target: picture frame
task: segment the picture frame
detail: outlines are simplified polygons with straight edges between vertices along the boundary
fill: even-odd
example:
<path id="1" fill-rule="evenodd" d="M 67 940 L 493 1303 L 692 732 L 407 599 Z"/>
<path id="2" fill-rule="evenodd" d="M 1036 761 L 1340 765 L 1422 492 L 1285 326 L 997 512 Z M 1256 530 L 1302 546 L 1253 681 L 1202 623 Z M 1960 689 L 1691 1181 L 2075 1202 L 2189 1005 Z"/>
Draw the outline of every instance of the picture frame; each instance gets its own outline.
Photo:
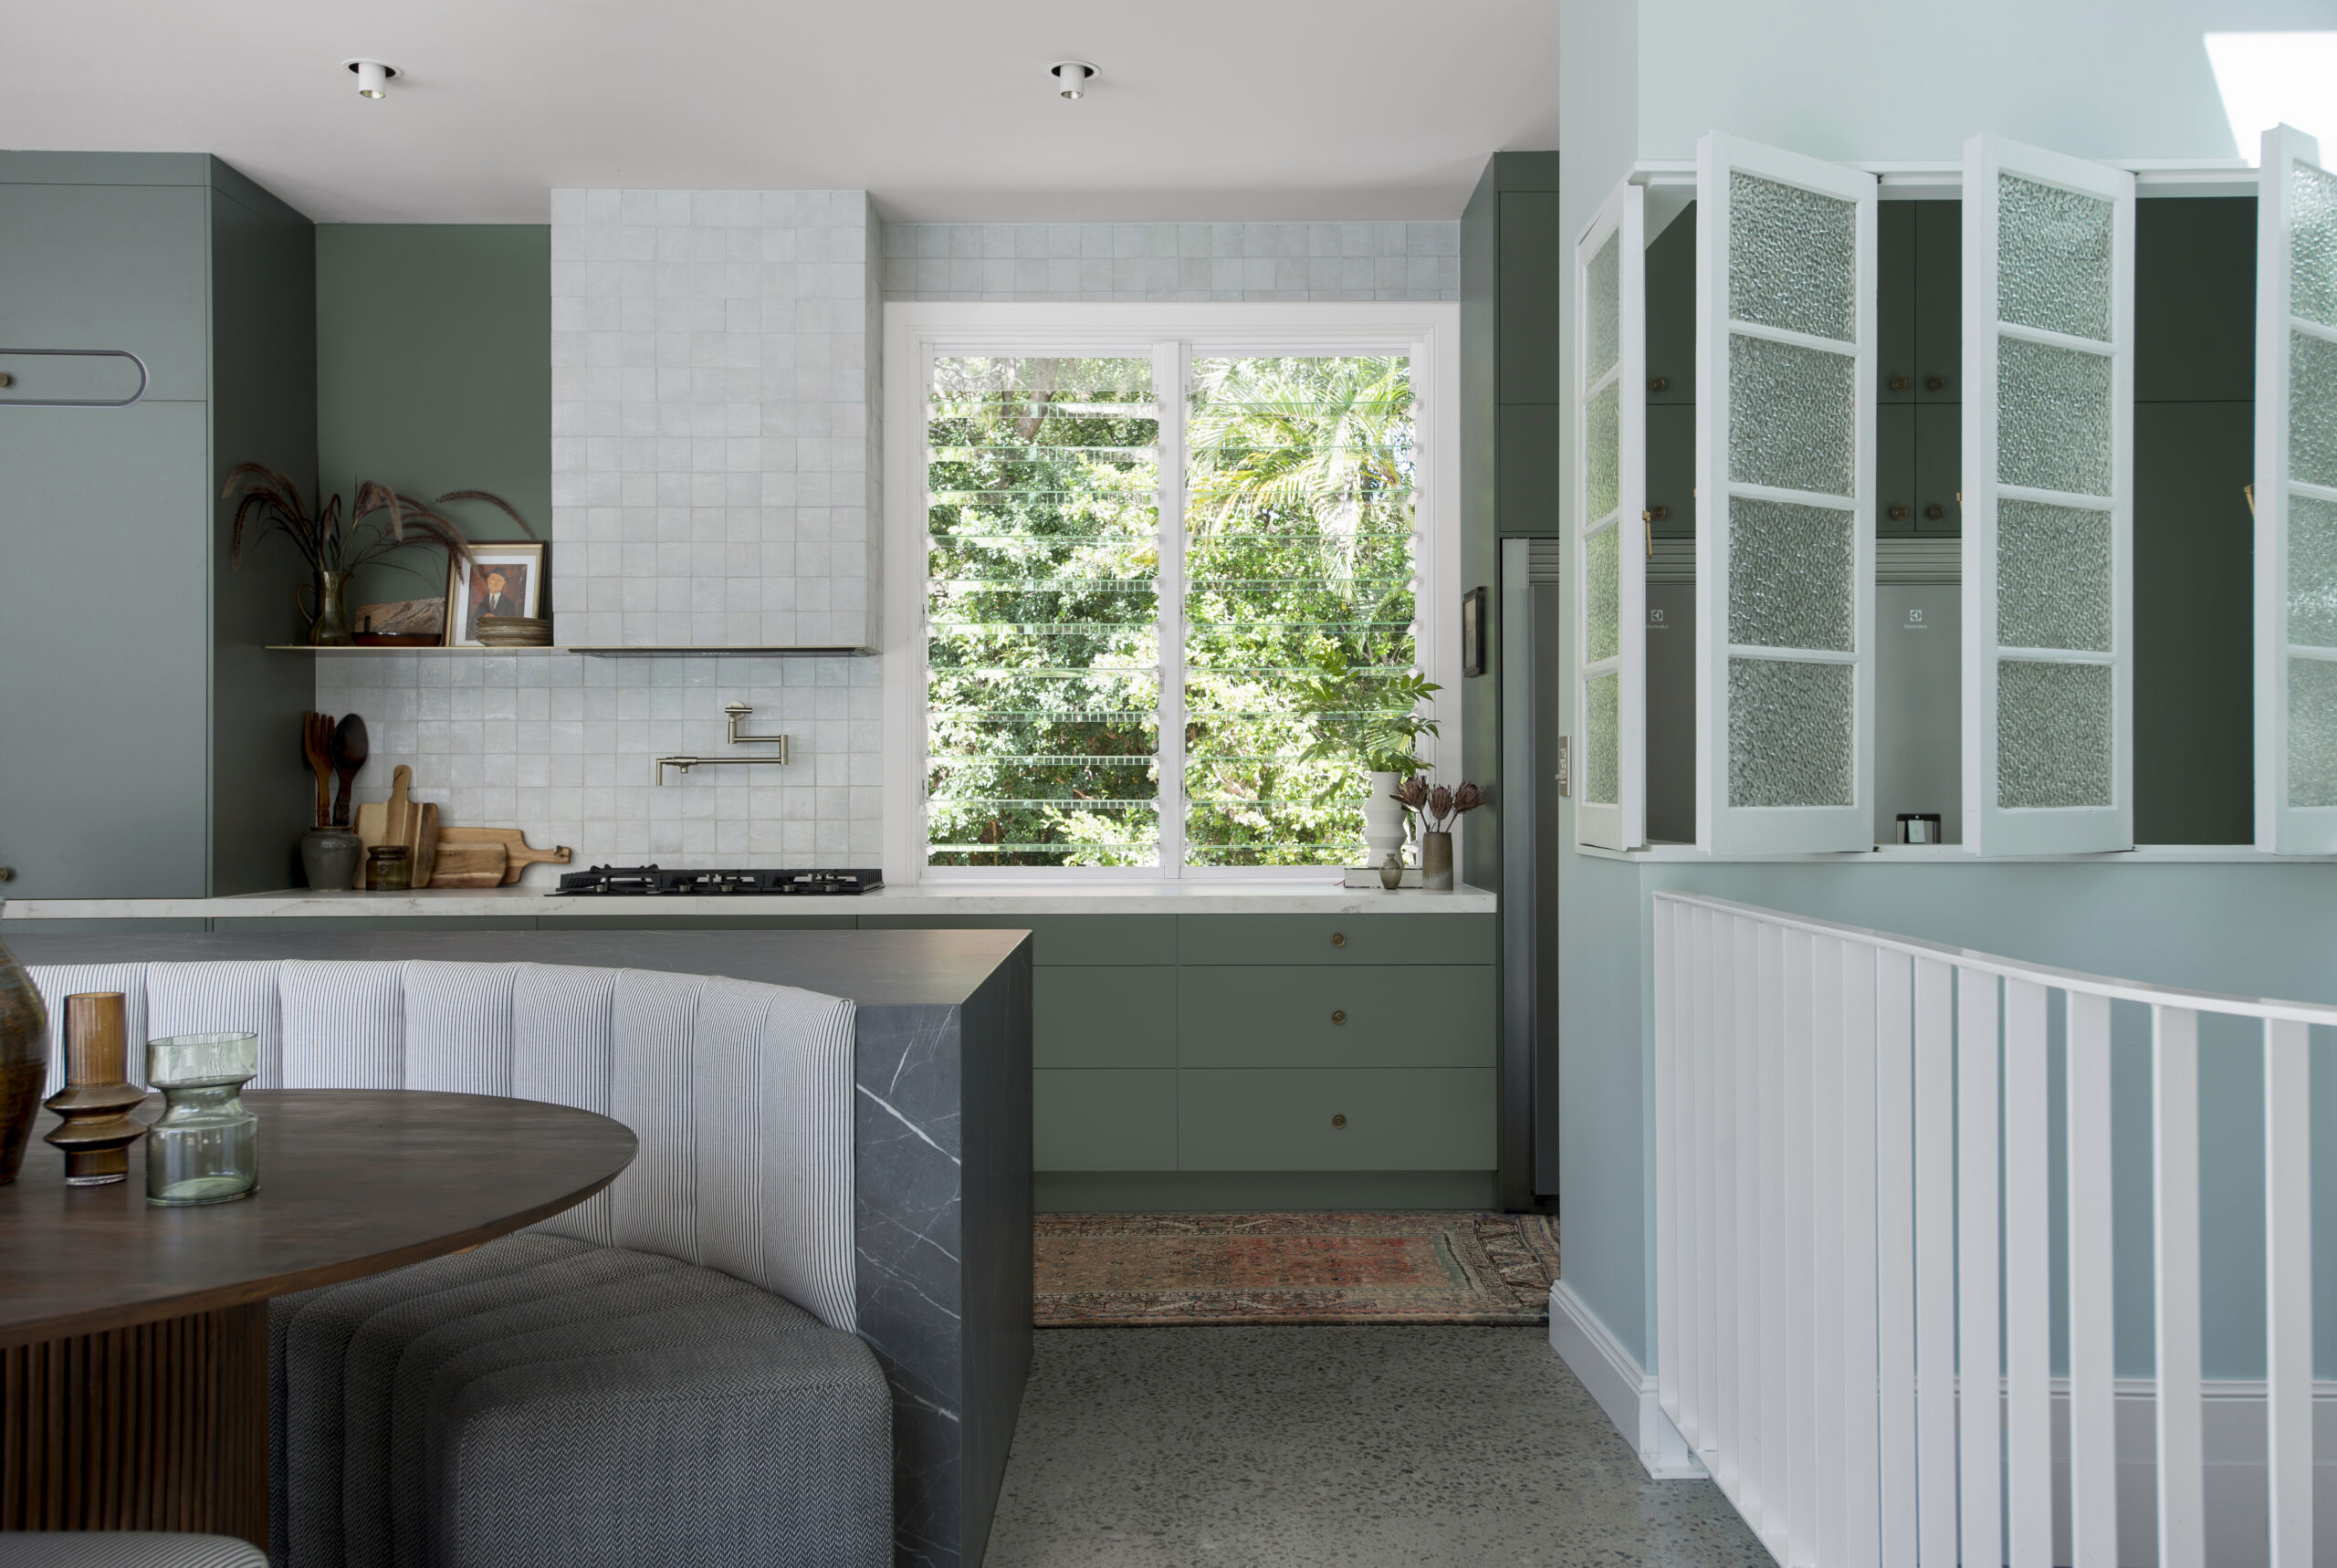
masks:
<path id="1" fill-rule="evenodd" d="M 477 635 L 477 620 L 481 613 L 493 613 L 532 618 L 544 614 L 548 545 L 539 541 L 474 542 L 470 562 L 450 559 L 443 646 L 449 647 L 483 647 Z M 488 608 L 498 597 L 504 608 Z"/>
<path id="2" fill-rule="evenodd" d="M 1480 585 L 1463 595 L 1461 615 L 1461 632 L 1462 645 L 1462 674 L 1472 677 L 1483 675 L 1486 670 L 1486 608 L 1489 590 Z"/>

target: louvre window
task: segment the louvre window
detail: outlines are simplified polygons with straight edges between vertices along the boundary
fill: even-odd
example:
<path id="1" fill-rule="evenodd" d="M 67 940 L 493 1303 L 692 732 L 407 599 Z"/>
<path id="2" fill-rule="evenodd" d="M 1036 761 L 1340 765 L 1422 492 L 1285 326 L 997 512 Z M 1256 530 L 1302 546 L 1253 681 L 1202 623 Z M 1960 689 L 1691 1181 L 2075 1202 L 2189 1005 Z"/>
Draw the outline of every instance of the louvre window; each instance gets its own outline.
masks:
<path id="1" fill-rule="evenodd" d="M 1116 355 L 933 353 L 924 357 L 923 772 L 918 783 L 925 863 L 937 869 L 1091 868 L 1165 876 L 1358 864 L 1364 857 L 1365 747 L 1381 684 L 1420 666 L 1418 434 L 1413 355 L 1385 352 L 1241 353 L 1150 342 Z"/>

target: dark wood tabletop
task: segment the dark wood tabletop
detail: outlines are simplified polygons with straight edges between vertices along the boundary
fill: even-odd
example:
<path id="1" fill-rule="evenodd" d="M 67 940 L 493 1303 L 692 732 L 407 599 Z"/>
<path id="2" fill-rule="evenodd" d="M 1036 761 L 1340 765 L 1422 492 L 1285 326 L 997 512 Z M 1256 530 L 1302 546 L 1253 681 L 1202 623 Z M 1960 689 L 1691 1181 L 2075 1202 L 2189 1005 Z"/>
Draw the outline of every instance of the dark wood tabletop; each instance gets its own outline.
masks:
<path id="1" fill-rule="evenodd" d="M 128 1180 L 105 1186 L 68 1188 L 58 1153 L 35 1140 L 16 1182 L 0 1186 L 0 1348 L 219 1309 L 369 1274 L 472 1247 L 565 1210 L 608 1186 L 635 1156 L 636 1138 L 622 1123 L 579 1109 L 519 1099 L 413 1091 L 292 1090 L 246 1092 L 242 1101 L 259 1117 L 259 1186 L 252 1197 L 218 1205 L 168 1208 L 146 1203 L 141 1141 L 132 1145 Z M 35 1138 L 55 1122 L 44 1113 Z"/>

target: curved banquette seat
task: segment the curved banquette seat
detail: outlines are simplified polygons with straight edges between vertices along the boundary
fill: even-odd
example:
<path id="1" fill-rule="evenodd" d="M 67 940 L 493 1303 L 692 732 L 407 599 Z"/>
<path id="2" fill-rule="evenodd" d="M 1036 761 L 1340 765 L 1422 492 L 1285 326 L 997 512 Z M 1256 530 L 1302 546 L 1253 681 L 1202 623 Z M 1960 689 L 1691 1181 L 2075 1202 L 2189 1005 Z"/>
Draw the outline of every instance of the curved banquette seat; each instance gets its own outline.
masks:
<path id="1" fill-rule="evenodd" d="M 245 1029 L 259 1036 L 261 1088 L 409 1088 L 529 1098 L 590 1109 L 624 1123 L 641 1141 L 637 1159 L 606 1191 L 528 1230 L 462 1254 L 271 1302 L 271 1560 L 286 1568 L 561 1564 L 880 1564 L 891 1561 L 890 1397 L 874 1354 L 854 1333 L 852 1002 L 799 989 L 710 977 L 550 965 L 280 961 L 37 967 L 28 971 L 52 1007 L 73 991 L 121 991 L 131 1038 Z"/>

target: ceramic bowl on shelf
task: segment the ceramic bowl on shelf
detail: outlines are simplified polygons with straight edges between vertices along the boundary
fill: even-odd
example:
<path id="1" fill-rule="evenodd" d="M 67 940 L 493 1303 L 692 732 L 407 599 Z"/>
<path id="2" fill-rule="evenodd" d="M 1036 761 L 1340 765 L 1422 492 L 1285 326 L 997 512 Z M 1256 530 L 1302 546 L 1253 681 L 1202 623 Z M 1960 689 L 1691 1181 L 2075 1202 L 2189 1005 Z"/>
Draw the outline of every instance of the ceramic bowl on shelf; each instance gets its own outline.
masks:
<path id="1" fill-rule="evenodd" d="M 477 628 L 477 640 L 483 645 L 492 647 L 532 647 L 548 646 L 551 643 L 552 622 L 548 618 L 480 616 Z"/>

